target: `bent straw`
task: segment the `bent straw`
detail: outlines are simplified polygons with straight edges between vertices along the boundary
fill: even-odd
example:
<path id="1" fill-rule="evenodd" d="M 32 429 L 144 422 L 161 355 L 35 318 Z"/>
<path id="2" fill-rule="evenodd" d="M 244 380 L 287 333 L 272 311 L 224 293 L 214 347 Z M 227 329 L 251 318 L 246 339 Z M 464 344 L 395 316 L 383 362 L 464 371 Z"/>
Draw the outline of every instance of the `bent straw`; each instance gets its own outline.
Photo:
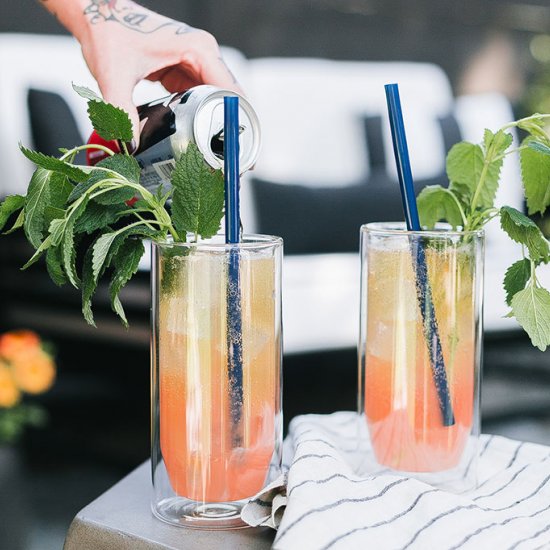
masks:
<path id="1" fill-rule="evenodd" d="M 455 422 L 449 390 L 443 355 L 428 276 L 427 264 L 424 249 L 419 239 L 413 239 L 413 265 L 419 306 L 423 320 L 423 330 L 428 350 L 433 378 L 437 393 L 444 426 L 452 426 Z M 410 231 L 421 231 L 416 201 L 402 112 L 398 84 L 387 84 L 385 87 L 394 153 L 396 161 L 398 176 L 407 228 Z"/>
<path id="2" fill-rule="evenodd" d="M 241 424 L 243 400 L 243 363 L 242 318 L 241 292 L 239 276 L 239 250 L 235 247 L 231 247 L 229 254 L 227 294 L 227 337 L 228 359 L 228 373 L 230 408 L 232 423 L 232 438 L 233 446 L 241 446 Z M 240 243 L 239 169 L 239 106 L 238 97 L 226 96 L 224 100 L 224 172 L 225 194 L 225 239 L 228 244 Z"/>

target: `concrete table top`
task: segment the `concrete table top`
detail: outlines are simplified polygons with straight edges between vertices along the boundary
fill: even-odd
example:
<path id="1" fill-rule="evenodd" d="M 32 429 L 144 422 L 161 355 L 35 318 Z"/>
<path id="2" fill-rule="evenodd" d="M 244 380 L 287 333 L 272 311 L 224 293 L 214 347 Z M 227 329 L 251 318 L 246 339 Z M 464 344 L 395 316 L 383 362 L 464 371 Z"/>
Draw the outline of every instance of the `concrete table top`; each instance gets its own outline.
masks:
<path id="1" fill-rule="evenodd" d="M 253 528 L 223 531 L 207 531 L 174 526 L 164 523 L 153 516 L 150 507 L 151 480 L 150 463 L 147 461 L 79 512 L 71 523 L 65 541 L 64 550 L 202 550 L 222 548 L 226 550 L 262 550 L 271 548 L 275 532 L 267 528 Z"/>

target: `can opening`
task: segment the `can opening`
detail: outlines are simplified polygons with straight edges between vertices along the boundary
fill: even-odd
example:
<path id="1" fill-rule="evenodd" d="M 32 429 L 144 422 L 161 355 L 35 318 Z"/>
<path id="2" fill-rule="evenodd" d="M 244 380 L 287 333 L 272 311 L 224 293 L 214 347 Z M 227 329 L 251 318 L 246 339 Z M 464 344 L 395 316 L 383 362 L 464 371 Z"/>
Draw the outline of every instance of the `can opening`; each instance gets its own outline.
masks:
<path id="1" fill-rule="evenodd" d="M 224 158 L 223 153 L 224 146 L 223 129 L 217 133 L 212 136 L 210 143 L 210 148 L 212 152 L 217 158 L 222 159 Z"/>
<path id="2" fill-rule="evenodd" d="M 224 136 L 223 129 L 213 135 L 210 142 L 210 148 L 213 154 L 219 159 L 223 160 L 224 156 L 223 154 L 224 144 Z M 239 127 L 239 136 L 246 130 L 245 126 L 241 125 Z"/>

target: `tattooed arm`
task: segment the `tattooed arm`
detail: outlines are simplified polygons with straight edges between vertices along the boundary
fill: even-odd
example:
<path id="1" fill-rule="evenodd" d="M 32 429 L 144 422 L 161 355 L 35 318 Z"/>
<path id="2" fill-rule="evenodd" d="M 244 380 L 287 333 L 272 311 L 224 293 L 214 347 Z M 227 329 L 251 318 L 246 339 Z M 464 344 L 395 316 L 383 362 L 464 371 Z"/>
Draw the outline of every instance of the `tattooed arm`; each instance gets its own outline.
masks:
<path id="1" fill-rule="evenodd" d="M 134 135 L 140 136 L 137 131 L 138 117 L 132 98 L 133 89 L 140 80 L 145 79 L 161 82 L 169 92 L 180 91 L 204 82 L 240 92 L 238 84 L 222 59 L 217 42 L 211 34 L 153 12 L 129 0 L 40 0 L 80 42 L 85 60 L 97 81 L 104 98 L 128 111 L 134 124 Z"/>

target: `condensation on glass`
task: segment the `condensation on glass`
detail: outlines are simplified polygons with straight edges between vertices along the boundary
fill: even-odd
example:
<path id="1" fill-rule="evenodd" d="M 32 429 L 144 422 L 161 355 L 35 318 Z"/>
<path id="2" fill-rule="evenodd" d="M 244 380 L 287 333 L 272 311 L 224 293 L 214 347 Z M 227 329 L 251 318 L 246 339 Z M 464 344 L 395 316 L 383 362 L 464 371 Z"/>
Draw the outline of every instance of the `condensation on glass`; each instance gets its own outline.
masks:
<path id="1" fill-rule="evenodd" d="M 240 244 L 227 244 L 219 237 L 197 243 L 152 244 L 152 443 L 153 511 L 156 516 L 170 523 L 191 527 L 217 529 L 243 527 L 240 512 L 244 503 L 280 474 L 282 445 L 281 380 L 281 276 L 282 240 L 276 237 L 253 235 L 244 237 Z"/>
<path id="2" fill-rule="evenodd" d="M 480 429 L 479 392 L 482 347 L 482 306 L 484 246 L 483 232 L 455 232 L 443 225 L 430 232 L 409 232 L 400 224 L 373 223 L 361 227 L 361 313 L 359 347 L 359 381 L 358 410 L 364 421 L 360 423 L 362 442 L 366 442 L 362 471 L 391 471 L 404 474 L 453 491 L 464 490 L 476 486 L 478 447 Z"/>

